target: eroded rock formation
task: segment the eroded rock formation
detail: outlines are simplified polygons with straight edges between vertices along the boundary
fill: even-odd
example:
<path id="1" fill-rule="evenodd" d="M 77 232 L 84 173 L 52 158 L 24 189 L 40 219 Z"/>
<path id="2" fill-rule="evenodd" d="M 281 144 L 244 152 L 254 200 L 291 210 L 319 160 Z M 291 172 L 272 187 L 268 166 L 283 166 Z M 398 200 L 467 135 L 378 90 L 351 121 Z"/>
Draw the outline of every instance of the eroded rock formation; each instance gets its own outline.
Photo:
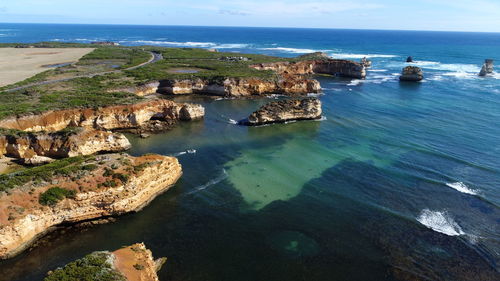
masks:
<path id="1" fill-rule="evenodd" d="M 400 81 L 410 81 L 417 82 L 423 80 L 424 77 L 422 69 L 418 67 L 414 66 L 408 66 L 403 69 L 402 74 L 400 77 Z"/>
<path id="2" fill-rule="evenodd" d="M 28 171 L 21 175 L 16 174 L 0 177 L 0 182 L 3 188 L 11 188 L 6 192 L 0 192 L 0 259 L 9 258 L 29 247 L 32 242 L 49 231 L 54 227 L 63 223 L 73 223 L 106 217 L 119 215 L 139 210 L 146 205 L 159 194 L 165 191 L 177 181 L 183 172 L 177 158 L 155 155 L 150 155 L 139 157 L 133 157 L 123 154 L 111 154 L 94 157 L 88 157 L 68 165 L 63 168 L 51 170 L 44 168 L 45 173 L 37 173 Z M 54 197 L 54 189 L 64 190 L 66 196 Z M 30 176 L 31 180 L 26 181 L 26 177 Z M 51 196 L 47 196 L 47 192 L 52 192 Z M 52 165 L 61 165 L 54 162 Z"/>
<path id="3" fill-rule="evenodd" d="M 486 76 L 493 73 L 494 71 L 494 67 L 493 62 L 495 62 L 491 59 L 486 59 L 484 64 L 483 65 L 479 74 L 479 76 Z"/>
<path id="4" fill-rule="evenodd" d="M 265 63 L 253 65 L 252 67 L 259 70 L 271 70 L 283 75 L 302 75 L 321 74 L 325 74 L 343 77 L 362 79 L 366 77 L 366 71 L 363 65 L 359 63 L 347 60 L 327 59 L 323 59 L 321 60 L 309 60 L 294 62 L 287 62 Z"/>
<path id="5" fill-rule="evenodd" d="M 82 280 L 98 280 L 121 281 L 125 280 L 134 281 L 159 281 L 157 273 L 167 258 L 161 258 L 154 260 L 152 252 L 142 243 L 138 243 L 112 252 L 106 251 L 95 252 L 88 255 L 63 267 L 49 272 L 44 281 Z"/>
<path id="6" fill-rule="evenodd" d="M 80 127 L 101 130 L 132 129 L 136 129 L 148 125 L 152 120 L 167 121 L 175 121 L 177 120 L 186 121 L 203 118 L 204 114 L 204 109 L 201 105 L 193 104 L 179 104 L 172 101 L 161 99 L 156 99 L 150 101 L 134 104 L 109 106 L 95 109 L 93 108 L 50 111 L 40 114 L 9 118 L 0 120 L 0 128 L 13 129 L 28 132 L 54 132 L 62 130 L 68 127 Z"/>
<path id="7" fill-rule="evenodd" d="M 68 133 L 64 132 L 48 133 L 22 133 L 18 135 L 6 135 L 0 136 L 0 157 L 5 156 L 22 159 L 25 164 L 32 165 L 42 164 L 46 162 L 50 162 L 50 158 L 63 158 L 84 155 L 89 155 L 101 152 L 117 152 L 129 149 L 131 145 L 127 138 L 123 134 L 91 129 L 76 129 L 75 132 Z"/>
<path id="8" fill-rule="evenodd" d="M 165 94 L 175 95 L 192 94 L 203 94 L 221 96 L 231 96 L 236 97 L 271 94 L 277 94 L 296 95 L 321 92 L 321 87 L 318 81 L 301 77 L 291 77 L 281 78 L 271 81 L 255 78 L 227 78 L 220 82 L 201 79 L 165 80 L 160 83 L 159 92 Z"/>
<path id="9" fill-rule="evenodd" d="M 257 111 L 251 114 L 247 119 L 240 121 L 241 125 L 253 126 L 274 123 L 281 123 L 296 120 L 307 120 L 320 119 L 322 114 L 321 101 L 316 98 L 309 98 L 307 99 L 297 99 L 277 101 L 269 103 L 263 106 Z"/>

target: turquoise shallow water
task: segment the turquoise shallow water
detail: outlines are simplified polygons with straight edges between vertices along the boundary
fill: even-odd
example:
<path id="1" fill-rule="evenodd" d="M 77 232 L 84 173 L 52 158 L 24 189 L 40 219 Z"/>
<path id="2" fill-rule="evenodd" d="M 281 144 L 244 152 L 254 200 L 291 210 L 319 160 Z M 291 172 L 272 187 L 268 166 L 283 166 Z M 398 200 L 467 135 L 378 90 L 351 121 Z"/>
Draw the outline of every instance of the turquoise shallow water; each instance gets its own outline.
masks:
<path id="1" fill-rule="evenodd" d="M 151 152 L 178 156 L 184 168 L 184 176 L 174 188 L 158 198 L 141 212 L 120 218 L 116 223 L 94 227 L 83 232 L 71 229 L 55 234 L 42 245 L 9 261 L 0 262 L 1 280 L 37 280 L 47 271 L 94 250 L 111 249 L 144 240 L 157 256 L 166 256 L 170 259 L 160 274 L 161 280 L 417 280 L 497 280 L 500 257 L 500 139 L 500 80 L 498 74 L 485 80 L 476 76 L 483 58 L 498 58 L 500 35 L 496 34 L 312 30 L 237 29 L 134 27 L 102 27 L 74 27 L 74 33 L 53 37 L 40 33 L 47 39 L 76 40 L 75 36 L 94 34 L 100 38 L 127 41 L 150 41 L 168 45 L 167 40 L 186 45 L 203 42 L 238 51 L 260 52 L 288 56 L 311 50 L 328 50 L 334 56 L 356 59 L 370 54 L 375 64 L 365 80 L 318 77 L 325 92 L 321 97 L 325 118 L 321 121 L 308 121 L 253 128 L 235 126 L 233 120 L 240 120 L 264 103 L 282 97 L 248 100 L 219 100 L 208 98 L 181 97 L 176 100 L 202 103 L 206 108 L 206 119 L 200 122 L 182 123 L 172 131 L 146 139 L 130 136 L 133 145 L 132 154 L 138 155 Z M 426 73 L 425 82 L 417 84 L 398 83 L 397 78 L 407 54 L 412 54 Z"/>

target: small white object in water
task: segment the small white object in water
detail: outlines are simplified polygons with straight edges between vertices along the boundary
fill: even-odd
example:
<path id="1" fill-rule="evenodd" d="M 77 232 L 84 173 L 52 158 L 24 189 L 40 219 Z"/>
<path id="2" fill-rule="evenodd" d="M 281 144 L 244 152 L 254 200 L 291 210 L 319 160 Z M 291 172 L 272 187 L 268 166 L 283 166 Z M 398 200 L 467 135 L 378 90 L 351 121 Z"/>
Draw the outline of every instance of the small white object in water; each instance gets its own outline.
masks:
<path id="1" fill-rule="evenodd" d="M 460 227 L 447 213 L 443 212 L 436 211 L 432 211 L 428 209 L 424 209 L 421 213 L 417 220 L 422 224 L 435 231 L 451 236 L 457 236 L 465 234 Z"/>
<path id="2" fill-rule="evenodd" d="M 462 182 L 456 182 L 454 183 L 446 183 L 447 186 L 452 188 L 460 192 L 473 195 L 477 195 L 478 193 L 478 191 L 470 188 Z"/>
<path id="3" fill-rule="evenodd" d="M 234 124 L 235 125 L 239 123 L 237 121 L 233 119 L 229 119 L 228 122 L 230 124 Z"/>
<path id="4" fill-rule="evenodd" d="M 194 149 L 190 149 L 186 151 L 188 152 L 187 153 L 191 154 L 195 154 L 197 151 Z"/>

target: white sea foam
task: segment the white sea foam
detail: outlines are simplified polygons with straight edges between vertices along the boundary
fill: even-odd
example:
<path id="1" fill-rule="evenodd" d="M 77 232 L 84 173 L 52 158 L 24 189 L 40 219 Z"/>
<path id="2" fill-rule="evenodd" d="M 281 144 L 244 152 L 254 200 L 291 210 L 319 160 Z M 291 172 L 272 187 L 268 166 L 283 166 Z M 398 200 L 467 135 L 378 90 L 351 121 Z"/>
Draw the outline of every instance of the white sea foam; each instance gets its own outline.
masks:
<path id="1" fill-rule="evenodd" d="M 318 119 L 313 120 L 319 122 L 323 121 L 327 121 L 328 120 L 326 116 L 323 116 L 319 119 Z"/>
<path id="2" fill-rule="evenodd" d="M 246 48 L 250 45 L 247 44 L 240 44 L 236 43 L 232 44 L 228 44 L 209 42 L 182 42 L 172 41 L 150 40 L 136 40 L 134 41 L 118 41 L 121 43 L 134 43 L 141 44 L 156 45 L 177 46 L 192 47 L 207 48 L 230 49 Z"/>
<path id="3" fill-rule="evenodd" d="M 457 182 L 453 183 L 446 183 L 447 186 L 452 188 L 460 192 L 473 195 L 477 195 L 478 193 L 478 191 L 470 188 L 465 184 L 462 182 Z"/>
<path id="4" fill-rule="evenodd" d="M 307 97 L 319 97 L 325 95 L 322 93 L 309 93 L 308 92 Z"/>
<path id="5" fill-rule="evenodd" d="M 424 209 L 421 213 L 417 219 L 420 223 L 433 230 L 450 236 L 456 236 L 465 234 L 460 226 L 445 212 L 433 211 L 426 209 Z"/>
<path id="6" fill-rule="evenodd" d="M 188 154 L 195 154 L 197 151 L 194 149 L 190 149 L 188 150 L 176 153 L 173 154 L 174 158 L 175 157 Z"/>
<path id="7" fill-rule="evenodd" d="M 236 125 L 239 123 L 237 121 L 233 119 L 229 119 L 228 122 L 230 124 Z"/>
<path id="8" fill-rule="evenodd" d="M 294 48 L 278 47 L 274 47 L 272 48 L 259 48 L 260 50 L 279 51 L 291 53 L 304 54 L 312 53 L 317 52 L 327 52 L 332 50 L 322 50 L 306 49 Z"/>
<path id="9" fill-rule="evenodd" d="M 396 55 L 376 54 L 361 54 L 343 53 L 335 53 L 331 54 L 332 59 L 333 58 L 342 59 L 353 59 L 372 58 L 389 58 L 400 57 Z"/>
<path id="10" fill-rule="evenodd" d="M 355 86 L 359 85 L 362 81 L 363 83 L 363 80 L 355 79 L 356 80 L 352 80 L 349 84 L 346 85 L 349 86 Z"/>
<path id="11" fill-rule="evenodd" d="M 368 69 L 369 72 L 386 72 L 389 70 L 383 69 Z"/>
<path id="12" fill-rule="evenodd" d="M 227 172 L 223 169 L 221 174 L 217 177 L 211 180 L 206 183 L 195 188 L 190 192 L 187 194 L 192 194 L 206 189 L 209 187 L 219 183 L 224 180 L 228 177 Z"/>

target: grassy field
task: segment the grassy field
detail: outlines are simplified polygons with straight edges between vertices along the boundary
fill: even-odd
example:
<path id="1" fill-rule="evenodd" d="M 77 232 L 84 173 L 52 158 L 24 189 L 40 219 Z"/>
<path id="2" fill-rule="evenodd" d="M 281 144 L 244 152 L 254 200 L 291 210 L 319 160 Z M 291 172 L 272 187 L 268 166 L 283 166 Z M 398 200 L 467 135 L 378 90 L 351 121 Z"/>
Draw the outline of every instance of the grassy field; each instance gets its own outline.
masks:
<path id="1" fill-rule="evenodd" d="M 257 63 L 283 61 L 288 59 L 251 54 L 228 53 L 210 52 L 204 49 L 188 48 L 168 48 L 148 46 L 134 47 L 110 46 L 99 46 L 85 44 L 51 43 L 46 43 L 29 44 L 45 48 L 87 48 L 91 46 L 97 49 L 82 57 L 77 63 L 46 71 L 18 83 L 0 88 L 0 119 L 10 116 L 54 110 L 81 107 L 99 107 L 108 105 L 134 103 L 142 99 L 122 89 L 129 88 L 150 82 L 166 79 L 185 79 L 202 78 L 217 82 L 229 77 L 257 77 L 263 79 L 277 79 L 276 74 L 270 71 L 260 71 L 250 68 L 249 65 Z M 111 73 L 90 77 L 77 78 L 72 80 L 37 86 L 11 92 L 5 90 L 42 81 L 50 81 L 77 77 L 111 71 Z M 125 69 L 147 62 L 151 57 L 151 52 L 162 53 L 163 60 L 131 70 Z M 247 57 L 249 61 L 234 61 L 222 59 L 226 57 L 241 57 Z M 178 69 L 198 69 L 198 73 L 177 73 Z M 20 44 L 0 44 L 0 48 L 16 46 Z M 29 50 L 42 50 L 37 48 Z"/>

